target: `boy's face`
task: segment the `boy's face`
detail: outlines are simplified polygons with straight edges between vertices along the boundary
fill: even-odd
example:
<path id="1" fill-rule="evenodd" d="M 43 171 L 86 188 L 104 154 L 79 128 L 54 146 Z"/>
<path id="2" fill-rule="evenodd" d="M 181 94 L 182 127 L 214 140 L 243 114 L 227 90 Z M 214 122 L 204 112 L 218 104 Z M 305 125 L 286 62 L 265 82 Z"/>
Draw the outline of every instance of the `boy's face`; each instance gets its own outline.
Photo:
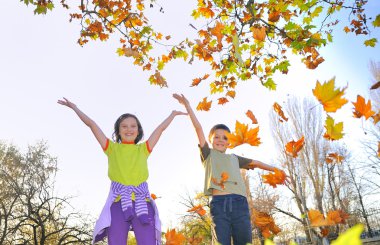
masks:
<path id="1" fill-rule="evenodd" d="M 127 117 L 121 121 L 119 129 L 120 136 L 122 140 L 122 142 L 127 142 L 129 143 L 134 142 L 138 134 L 138 125 L 136 120 L 132 117 Z"/>
<path id="2" fill-rule="evenodd" d="M 226 134 L 227 131 L 223 129 L 216 129 L 213 135 L 212 136 L 211 141 L 213 149 L 217 150 L 221 152 L 225 152 L 229 144 Z"/>

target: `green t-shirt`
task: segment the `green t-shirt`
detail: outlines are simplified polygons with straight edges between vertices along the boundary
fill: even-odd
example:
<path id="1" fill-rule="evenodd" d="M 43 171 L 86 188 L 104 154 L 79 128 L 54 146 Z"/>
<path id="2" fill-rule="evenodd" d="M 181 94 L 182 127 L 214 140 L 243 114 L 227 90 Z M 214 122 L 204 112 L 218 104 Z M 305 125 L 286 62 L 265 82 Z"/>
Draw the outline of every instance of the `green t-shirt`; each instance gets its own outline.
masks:
<path id="1" fill-rule="evenodd" d="M 124 185 L 130 185 L 137 186 L 147 180 L 149 175 L 148 171 L 147 160 L 150 154 L 151 150 L 149 146 L 147 141 L 139 144 L 127 143 L 116 143 L 108 139 L 107 140 L 107 144 L 104 150 L 105 153 L 108 157 L 108 175 L 111 180 L 120 183 Z"/>
<path id="2" fill-rule="evenodd" d="M 200 147 L 201 153 L 201 157 L 203 165 L 205 169 L 205 176 L 204 191 L 205 195 L 212 195 L 212 189 L 215 189 L 233 194 L 238 194 L 246 197 L 246 188 L 240 172 L 240 168 L 246 168 L 248 164 L 253 160 L 232 154 L 223 153 L 213 149 L 210 149 L 207 143 L 202 147 Z M 219 182 L 221 178 L 222 173 L 228 173 L 228 178 L 223 185 L 224 188 L 214 182 L 213 179 Z"/>

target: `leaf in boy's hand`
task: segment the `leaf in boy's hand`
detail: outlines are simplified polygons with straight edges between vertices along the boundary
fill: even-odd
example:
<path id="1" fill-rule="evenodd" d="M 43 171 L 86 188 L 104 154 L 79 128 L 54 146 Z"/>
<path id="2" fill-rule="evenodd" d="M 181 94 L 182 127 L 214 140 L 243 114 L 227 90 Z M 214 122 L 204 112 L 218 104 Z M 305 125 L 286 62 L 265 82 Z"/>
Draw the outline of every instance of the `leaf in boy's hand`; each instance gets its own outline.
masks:
<path id="1" fill-rule="evenodd" d="M 270 173 L 266 175 L 262 175 L 263 181 L 263 182 L 268 184 L 274 187 L 275 188 L 278 186 L 276 185 L 284 184 L 286 180 L 286 176 L 285 172 L 276 168 L 274 169 L 274 173 Z"/>

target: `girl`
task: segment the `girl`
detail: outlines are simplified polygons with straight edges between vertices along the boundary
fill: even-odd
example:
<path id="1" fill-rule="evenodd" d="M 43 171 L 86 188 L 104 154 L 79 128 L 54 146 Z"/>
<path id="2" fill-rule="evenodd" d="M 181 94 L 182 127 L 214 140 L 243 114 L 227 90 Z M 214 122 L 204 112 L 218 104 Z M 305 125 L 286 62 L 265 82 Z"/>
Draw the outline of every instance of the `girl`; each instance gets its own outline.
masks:
<path id="1" fill-rule="evenodd" d="M 205 185 L 204 189 L 205 195 L 213 196 L 210 205 L 210 210 L 213 221 L 215 225 L 215 230 L 218 242 L 224 245 L 230 245 L 232 237 L 234 245 L 244 245 L 252 243 L 252 232 L 249 209 L 246 194 L 246 188 L 240 173 L 240 168 L 250 169 L 259 168 L 265 170 L 274 171 L 274 167 L 257 160 L 250 159 L 231 154 L 226 154 L 225 152 L 228 146 L 228 139 L 225 132 L 230 132 L 229 128 L 223 124 L 217 124 L 210 130 L 209 139 L 212 145 L 211 149 L 205 139 L 204 132 L 189 103 L 184 95 L 174 94 L 172 95 L 180 103 L 184 105 L 189 115 L 199 140 L 199 144 L 202 162 L 205 168 Z M 221 179 L 222 173 L 228 173 L 228 180 L 221 185 L 217 180 Z"/>
<path id="2" fill-rule="evenodd" d="M 131 114 L 124 114 L 119 117 L 115 123 L 113 136 L 114 141 L 109 140 L 95 122 L 79 109 L 76 105 L 65 98 L 58 100 L 59 104 L 66 106 L 72 109 L 85 124 L 89 127 L 108 158 L 108 175 L 111 181 L 111 185 L 108 197 L 100 216 L 95 225 L 93 237 L 93 244 L 108 236 L 108 244 L 113 245 L 127 244 L 128 232 L 131 227 L 134 231 L 135 235 L 138 244 L 145 245 L 152 245 L 161 244 L 161 232 L 157 209 L 155 203 L 151 197 L 149 191 L 146 181 L 148 177 L 147 159 L 163 132 L 177 115 L 186 115 L 186 113 L 174 111 L 155 129 L 147 141 L 139 143 L 143 136 L 143 129 L 137 117 Z"/>

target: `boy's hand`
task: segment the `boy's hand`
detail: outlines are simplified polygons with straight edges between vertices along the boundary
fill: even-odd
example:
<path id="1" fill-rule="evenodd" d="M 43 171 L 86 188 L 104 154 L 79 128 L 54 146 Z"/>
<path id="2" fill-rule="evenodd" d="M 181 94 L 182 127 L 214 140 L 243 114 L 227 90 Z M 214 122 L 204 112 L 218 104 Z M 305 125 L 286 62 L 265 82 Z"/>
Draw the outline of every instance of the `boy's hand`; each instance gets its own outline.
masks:
<path id="1" fill-rule="evenodd" d="M 175 93 L 174 95 L 173 93 L 173 97 L 178 100 L 178 102 L 186 106 L 187 104 L 188 106 L 189 102 L 186 97 L 182 94 L 180 95 Z"/>
<path id="2" fill-rule="evenodd" d="M 57 103 L 68 107 L 72 109 L 76 107 L 76 105 L 64 97 L 63 96 L 63 100 L 58 100 Z"/>

